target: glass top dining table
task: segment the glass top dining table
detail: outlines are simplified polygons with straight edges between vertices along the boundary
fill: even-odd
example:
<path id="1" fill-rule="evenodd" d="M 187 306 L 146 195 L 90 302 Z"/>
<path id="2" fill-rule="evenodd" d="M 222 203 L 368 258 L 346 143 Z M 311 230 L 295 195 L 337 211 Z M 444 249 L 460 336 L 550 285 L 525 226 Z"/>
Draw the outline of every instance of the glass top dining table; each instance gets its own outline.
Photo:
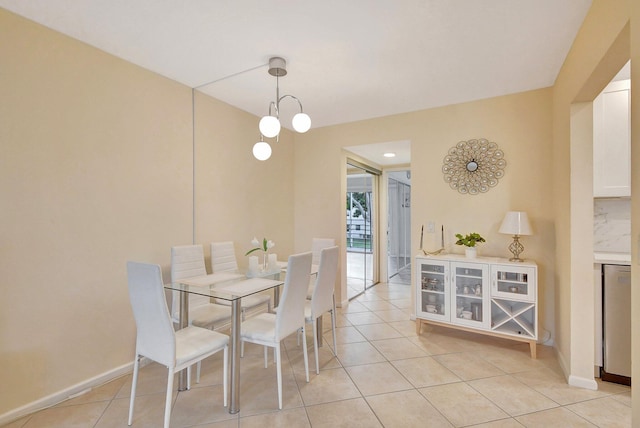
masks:
<path id="1" fill-rule="evenodd" d="M 280 271 L 265 272 L 259 276 L 248 278 L 245 274 L 224 272 L 184 279 L 178 282 L 164 285 L 166 289 L 180 292 L 180 315 L 179 328 L 188 326 L 189 301 L 188 294 L 196 294 L 226 301 L 231 302 L 231 319 L 229 349 L 230 391 L 229 414 L 239 413 L 240 358 L 240 346 L 241 302 L 242 298 L 271 289 L 274 289 L 274 307 L 277 307 L 279 298 L 279 288 L 284 282 L 278 279 L 269 279 L 268 276 L 275 277 Z M 179 390 L 186 390 L 186 369 L 179 374 Z"/>

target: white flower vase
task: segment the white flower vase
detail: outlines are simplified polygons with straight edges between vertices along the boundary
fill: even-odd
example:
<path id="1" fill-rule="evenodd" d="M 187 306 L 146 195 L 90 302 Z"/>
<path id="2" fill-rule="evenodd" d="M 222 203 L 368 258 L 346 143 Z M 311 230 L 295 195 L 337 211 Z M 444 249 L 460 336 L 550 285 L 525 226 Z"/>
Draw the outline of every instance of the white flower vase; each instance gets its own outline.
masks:
<path id="1" fill-rule="evenodd" d="M 477 256 L 477 251 L 476 247 L 467 247 L 465 250 L 465 254 L 466 258 L 473 259 L 475 259 Z"/>

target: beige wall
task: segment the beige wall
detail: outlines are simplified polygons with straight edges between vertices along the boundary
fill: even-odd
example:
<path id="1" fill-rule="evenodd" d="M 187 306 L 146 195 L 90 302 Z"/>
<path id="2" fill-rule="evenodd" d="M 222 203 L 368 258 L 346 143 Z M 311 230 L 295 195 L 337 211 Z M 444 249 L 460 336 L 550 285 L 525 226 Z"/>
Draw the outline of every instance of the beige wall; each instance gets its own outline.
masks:
<path id="1" fill-rule="evenodd" d="M 462 249 L 453 245 L 455 233 L 479 232 L 488 239 L 479 250 L 482 256 L 508 256 L 509 237 L 496 232 L 507 210 L 523 210 L 528 212 L 536 234 L 522 239 L 526 248 L 524 256 L 536 260 L 540 267 L 540 327 L 553 331 L 553 280 L 554 276 L 553 255 L 554 240 L 551 195 L 553 186 L 551 176 L 551 89 L 544 89 L 524 93 L 314 130 L 306 135 L 296 137 L 295 203 L 296 249 L 305 248 L 313 236 L 321 234 L 335 238 L 345 249 L 344 218 L 344 176 L 345 155 L 341 153 L 341 147 L 389 141 L 411 140 L 412 204 L 411 208 L 413 247 L 416 255 L 421 225 L 431 221 L 445 226 L 447 251 L 462 253 Z M 445 184 L 441 170 L 443 159 L 449 148 L 462 140 L 483 137 L 495 142 L 503 149 L 507 163 L 506 173 L 497 186 L 487 193 L 473 196 L 460 194 Z M 435 249 L 439 247 L 440 234 L 425 234 L 425 249 Z M 344 301 L 344 272 L 341 296 Z"/>
<path id="2" fill-rule="evenodd" d="M 80 390 L 130 370 L 134 354 L 135 328 L 128 300 L 125 265 L 128 259 L 162 264 L 165 281 L 169 281 L 170 246 L 195 242 L 206 244 L 215 240 L 234 239 L 239 257 L 250 247 L 250 237 L 264 235 L 276 241 L 276 248 L 285 258 L 293 247 L 293 166 L 293 146 L 290 135 L 285 132 L 270 162 L 258 163 L 250 153 L 256 137 L 257 118 L 196 93 L 197 136 L 193 137 L 191 89 L 40 26 L 0 9 L 0 192 L 0 279 L 0 423 L 38 406 L 53 404 Z M 197 157 L 194 176 L 194 144 Z"/>
<path id="3" fill-rule="evenodd" d="M 2 296 L 0 300 L 0 414 L 131 362 L 135 335 L 126 286 L 125 262 L 129 259 L 168 264 L 168 248 L 173 242 L 191 240 L 192 170 L 191 156 L 190 91 L 182 86 L 10 14 L 0 9 L 0 57 L 4 58 L 0 75 L 1 158 L 0 176 L 2 248 L 1 260 Z"/>
<path id="4" fill-rule="evenodd" d="M 629 58 L 629 0 L 595 0 L 581 28 L 553 87 L 553 135 L 554 195 L 557 265 L 556 292 L 556 343 L 560 361 L 572 384 L 590 387 L 596 387 L 593 377 L 593 341 L 595 334 L 593 326 L 593 273 L 592 235 L 593 231 L 592 198 L 592 143 L 590 132 L 585 132 L 585 123 L 590 115 L 591 102 Z"/>

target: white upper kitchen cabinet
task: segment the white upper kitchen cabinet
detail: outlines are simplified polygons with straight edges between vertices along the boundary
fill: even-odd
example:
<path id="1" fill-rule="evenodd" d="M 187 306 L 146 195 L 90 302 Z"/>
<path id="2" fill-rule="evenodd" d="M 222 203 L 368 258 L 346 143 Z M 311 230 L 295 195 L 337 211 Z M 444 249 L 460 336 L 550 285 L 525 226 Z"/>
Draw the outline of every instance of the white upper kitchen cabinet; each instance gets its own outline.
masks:
<path id="1" fill-rule="evenodd" d="M 611 82 L 593 102 L 593 124 L 594 138 L 593 151 L 594 181 L 594 197 L 630 197 L 630 79 Z"/>

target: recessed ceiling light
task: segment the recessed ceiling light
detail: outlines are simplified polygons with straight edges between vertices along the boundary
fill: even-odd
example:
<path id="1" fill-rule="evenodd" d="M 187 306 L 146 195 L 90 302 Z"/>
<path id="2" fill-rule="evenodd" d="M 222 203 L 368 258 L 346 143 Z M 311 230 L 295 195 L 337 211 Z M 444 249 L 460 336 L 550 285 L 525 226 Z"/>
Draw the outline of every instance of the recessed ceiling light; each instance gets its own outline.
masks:
<path id="1" fill-rule="evenodd" d="M 383 156 L 387 158 L 392 158 L 396 156 L 396 154 L 392 152 L 386 152 L 388 153 L 384 153 Z"/>

